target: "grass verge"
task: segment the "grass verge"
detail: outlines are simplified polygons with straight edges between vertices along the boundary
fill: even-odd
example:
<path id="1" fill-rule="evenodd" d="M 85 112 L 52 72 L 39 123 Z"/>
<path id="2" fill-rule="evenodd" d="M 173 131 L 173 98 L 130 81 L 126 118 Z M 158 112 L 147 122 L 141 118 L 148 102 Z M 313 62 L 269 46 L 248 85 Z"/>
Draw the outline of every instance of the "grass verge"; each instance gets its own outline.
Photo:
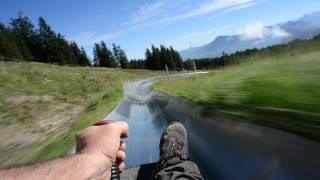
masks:
<path id="1" fill-rule="evenodd" d="M 241 120 L 270 127 L 279 129 L 293 133 L 315 140 L 320 141 L 320 58 L 320 51 L 313 50 L 298 54 L 292 53 L 286 53 L 265 57 L 259 60 L 247 62 L 242 64 L 226 68 L 220 71 L 213 71 L 207 76 L 171 81 L 162 81 L 154 85 L 155 89 L 171 95 L 187 99 L 210 108 L 216 108 Z"/>
<path id="2" fill-rule="evenodd" d="M 98 120 L 99 120 L 106 116 L 107 113 L 112 111 L 112 110 L 122 98 L 122 83 L 118 83 L 114 89 L 112 89 L 103 96 L 91 102 L 79 117 L 76 118 L 72 124 L 70 129 L 67 133 L 60 137 L 55 139 L 52 143 L 42 149 L 38 152 L 32 157 L 32 161 L 51 159 L 57 157 L 65 155 L 75 144 L 75 135 L 79 133 L 83 129 L 91 125 Z"/>
<path id="3" fill-rule="evenodd" d="M 75 143 L 74 136 L 86 127 L 90 125 L 94 122 L 106 116 L 122 98 L 122 84 L 128 80 L 163 75 L 166 73 L 159 71 L 135 70 L 128 70 L 101 68 L 65 67 L 60 66 L 36 63 L 10 62 L 0 62 L 0 163 L 1 166 L 8 166 L 29 163 L 34 161 L 50 159 L 64 155 Z"/>

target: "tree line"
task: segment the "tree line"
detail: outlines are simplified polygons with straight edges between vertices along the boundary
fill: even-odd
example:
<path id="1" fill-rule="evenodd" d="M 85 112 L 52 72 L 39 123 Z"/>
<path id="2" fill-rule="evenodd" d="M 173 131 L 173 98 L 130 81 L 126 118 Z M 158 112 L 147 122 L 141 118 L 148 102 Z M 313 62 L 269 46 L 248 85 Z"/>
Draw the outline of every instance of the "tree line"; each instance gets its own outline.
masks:
<path id="1" fill-rule="evenodd" d="M 1 23 L 0 24 L 0 60 L 7 60 L 5 61 L 15 60 L 32 61 L 46 63 L 50 63 L 62 65 L 71 65 L 88 66 L 101 67 L 120 68 L 124 69 L 128 68 L 137 69 L 164 70 L 166 66 L 171 70 L 183 70 L 183 61 L 178 52 L 171 47 L 169 48 L 162 45 L 159 47 L 152 46 L 150 50 L 146 48 L 145 59 L 133 60 L 129 61 L 124 50 L 119 45 L 113 44 L 111 49 L 109 49 L 104 41 L 94 44 L 93 51 L 93 60 L 91 62 L 83 47 L 79 47 L 74 41 L 68 42 L 60 33 L 56 33 L 46 21 L 43 17 L 39 17 L 37 28 L 33 25 L 29 17 L 23 15 L 20 11 L 16 18 L 11 18 L 8 27 Z"/>
<path id="2" fill-rule="evenodd" d="M 155 70 L 160 70 L 165 69 L 166 65 L 168 69 L 173 70 L 182 70 L 183 68 L 183 61 L 178 52 L 172 48 L 173 47 L 168 48 L 161 44 L 159 48 L 152 45 L 151 49 L 150 51 L 147 47 L 145 54 L 145 67 L 146 69 Z"/>
<path id="3" fill-rule="evenodd" d="M 234 53 L 228 54 L 224 53 L 219 57 L 211 58 L 207 58 L 187 59 L 183 61 L 179 61 L 179 67 L 176 63 L 176 70 L 179 70 L 181 67 L 185 70 L 194 70 L 193 61 L 197 69 L 201 70 L 214 69 L 218 69 L 223 68 L 227 66 L 239 64 L 242 62 L 247 61 L 261 59 L 261 58 L 278 54 L 281 54 L 289 52 L 292 53 L 303 51 L 314 48 L 319 45 L 320 41 L 320 34 L 311 39 L 304 40 L 302 39 L 297 39 L 285 44 L 274 45 L 259 49 L 255 48 L 242 51 L 238 51 Z M 151 51 L 148 48 L 146 51 L 146 59 L 134 59 L 129 62 L 128 68 L 135 69 L 164 69 L 163 64 L 167 63 L 172 66 L 172 63 L 169 63 L 163 58 L 158 59 L 159 55 L 159 49 L 152 46 Z M 150 58 L 152 63 L 148 64 L 147 59 Z M 162 61 L 162 65 L 158 62 L 158 61 Z M 160 68 L 153 68 L 157 66 Z M 162 49 L 166 49 L 163 46 Z M 176 62 L 175 60 L 170 62 Z M 172 49 L 170 46 L 170 50 Z M 160 49 L 161 52 L 161 46 Z"/>
<path id="4" fill-rule="evenodd" d="M 95 43 L 93 50 L 94 56 L 93 62 L 93 66 L 99 67 L 103 67 L 118 68 L 127 69 L 128 67 L 128 59 L 126 55 L 124 50 L 120 48 L 120 46 L 113 43 L 113 47 L 112 50 L 109 50 L 104 41 L 99 42 L 101 43 Z"/>
<path id="5" fill-rule="evenodd" d="M 54 63 L 62 65 L 70 64 L 71 65 L 90 66 L 91 64 L 84 49 L 80 47 L 74 42 L 69 42 L 60 34 L 52 30 L 51 26 L 48 25 L 43 17 L 39 17 L 38 22 L 38 26 L 36 29 L 28 17 L 19 12 L 18 17 L 10 19 L 10 24 L 8 27 L 0 23 L 0 53 L 1 59 L 6 60 L 11 60 L 13 59 L 29 61 L 34 61 L 46 63 Z"/>
<path id="6" fill-rule="evenodd" d="M 128 62 L 128 68 L 133 69 L 139 69 L 160 70 L 164 70 L 166 67 L 170 70 L 183 70 L 184 66 L 183 60 L 178 52 L 179 51 L 174 50 L 171 46 L 168 48 L 163 45 L 158 46 L 160 47 L 156 47 L 152 44 L 151 49 L 147 48 L 145 52 L 145 59 L 133 59 Z"/>
<path id="7" fill-rule="evenodd" d="M 93 62 L 91 62 L 83 47 L 79 47 L 74 41 L 69 42 L 60 34 L 55 32 L 47 23 L 43 17 L 39 17 L 38 22 L 38 27 L 34 26 L 28 16 L 23 16 L 22 12 L 19 12 L 18 17 L 10 19 L 9 27 L 1 23 L 0 24 L 0 60 L 4 60 L 8 61 L 15 60 L 32 61 L 46 63 L 50 63 L 62 65 L 70 65 L 103 67 L 118 68 L 128 68 L 128 59 L 123 49 L 118 45 L 113 44 L 113 47 L 111 51 L 107 48 L 105 42 L 96 43 L 93 48 L 94 56 Z"/>
<path id="8" fill-rule="evenodd" d="M 37 28 L 33 25 L 29 17 L 23 15 L 20 11 L 16 18 L 11 18 L 8 27 L 1 23 L 0 24 L 0 60 L 7 60 L 5 61 L 15 60 L 32 61 L 46 63 L 50 63 L 62 65 L 68 65 L 91 66 L 98 67 L 121 68 L 160 70 L 165 68 L 166 64 L 170 70 L 179 70 L 183 69 L 183 62 L 178 52 L 171 47 L 169 48 L 162 45 L 159 48 L 152 45 L 151 49 L 146 49 L 145 59 L 133 60 L 129 61 L 125 52 L 119 45 L 113 44 L 111 49 L 109 49 L 104 41 L 94 44 L 93 51 L 93 59 L 91 62 L 83 47 L 79 47 L 74 41 L 68 42 L 60 33 L 56 33 L 47 23 L 43 17 L 39 17 Z"/>
<path id="9" fill-rule="evenodd" d="M 0 23 L 0 60 L 18 60 L 33 61 L 45 63 L 52 63 L 62 65 L 68 65 L 89 66 L 100 67 L 140 69 L 159 70 L 164 70 L 167 66 L 169 70 L 194 70 L 193 62 L 198 69 L 218 69 L 227 66 L 237 64 L 250 59 L 258 59 L 265 56 L 282 53 L 288 49 L 298 46 L 302 48 L 310 47 L 307 45 L 311 41 L 320 41 L 320 35 L 308 40 L 295 40 L 286 44 L 275 45 L 259 49 L 255 48 L 237 52 L 230 54 L 222 53 L 221 57 L 194 59 L 187 59 L 183 61 L 178 52 L 171 47 L 168 48 L 163 45 L 156 47 L 153 45 L 145 50 L 145 59 L 133 59 L 129 61 L 124 50 L 119 45 L 113 44 L 110 50 L 104 41 L 94 44 L 93 53 L 93 61 L 91 62 L 83 47 L 79 47 L 74 41 L 68 42 L 60 33 L 56 33 L 47 23 L 44 18 L 39 17 L 37 29 L 32 23 L 31 20 L 20 12 L 16 18 L 11 18 L 9 26 Z"/>

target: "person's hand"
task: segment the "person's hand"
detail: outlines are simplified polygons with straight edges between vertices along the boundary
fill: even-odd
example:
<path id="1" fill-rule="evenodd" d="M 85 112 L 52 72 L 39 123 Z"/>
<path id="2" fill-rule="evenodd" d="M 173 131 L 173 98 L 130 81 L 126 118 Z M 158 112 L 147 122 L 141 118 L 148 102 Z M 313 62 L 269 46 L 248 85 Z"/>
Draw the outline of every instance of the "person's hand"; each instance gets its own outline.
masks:
<path id="1" fill-rule="evenodd" d="M 84 153 L 89 154 L 95 157 L 105 158 L 108 161 L 117 162 L 119 166 L 119 170 L 122 171 L 125 169 L 124 161 L 126 157 L 125 150 L 126 146 L 125 143 L 120 143 L 122 138 L 126 138 L 128 135 L 128 124 L 125 122 L 118 121 L 112 123 L 100 126 L 92 126 L 87 128 L 80 134 L 76 137 L 77 143 L 76 149 L 77 153 Z"/>

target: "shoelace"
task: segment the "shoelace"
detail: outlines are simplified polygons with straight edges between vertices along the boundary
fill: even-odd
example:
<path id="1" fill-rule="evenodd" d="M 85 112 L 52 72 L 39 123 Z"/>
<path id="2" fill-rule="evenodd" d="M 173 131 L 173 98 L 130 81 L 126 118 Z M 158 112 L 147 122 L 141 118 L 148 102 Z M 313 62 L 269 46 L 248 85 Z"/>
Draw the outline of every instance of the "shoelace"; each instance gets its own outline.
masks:
<path id="1" fill-rule="evenodd" d="M 169 137 L 164 143 L 162 147 L 162 153 L 161 160 L 165 161 L 171 158 L 176 157 L 180 158 L 184 160 L 188 160 L 189 158 L 188 153 L 187 146 L 182 139 L 178 138 Z"/>

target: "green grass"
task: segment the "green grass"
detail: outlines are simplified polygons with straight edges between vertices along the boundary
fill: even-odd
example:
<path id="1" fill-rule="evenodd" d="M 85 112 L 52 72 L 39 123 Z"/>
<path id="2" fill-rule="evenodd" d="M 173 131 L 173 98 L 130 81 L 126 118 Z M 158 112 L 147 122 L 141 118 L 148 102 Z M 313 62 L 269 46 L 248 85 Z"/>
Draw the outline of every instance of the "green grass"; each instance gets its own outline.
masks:
<path id="1" fill-rule="evenodd" d="M 32 159 L 32 161 L 51 159 L 63 155 L 74 146 L 75 142 L 75 135 L 85 128 L 91 125 L 98 120 L 99 120 L 106 116 L 106 114 L 112 110 L 122 98 L 122 83 L 118 83 L 118 84 L 107 92 L 108 96 L 103 96 L 104 98 L 99 98 L 96 100 L 91 102 L 80 116 L 74 120 L 74 122 L 71 127 L 69 133 L 65 134 L 59 138 L 55 139 L 53 143 L 50 144 L 37 153 L 35 155 Z"/>
<path id="2" fill-rule="evenodd" d="M 290 51 L 277 55 L 273 55 L 256 60 L 229 67 L 219 71 L 212 71 L 207 76 L 171 81 L 162 81 L 153 86 L 155 89 L 177 97 L 185 98 L 210 108 L 216 108 L 229 115 L 241 120 L 287 131 L 297 134 L 319 141 L 320 139 L 320 55 L 320 51 L 314 48 L 310 49 L 312 50 L 296 53 Z"/>
<path id="3" fill-rule="evenodd" d="M 124 82 L 134 79 L 161 75 L 165 75 L 165 72 L 158 71 L 136 70 L 129 70 L 98 68 L 68 67 L 36 63 L 10 62 L 0 62 L 0 152 L 2 157 L 0 165 L 11 165 L 29 163 L 33 161 L 49 159 L 63 155 L 75 144 L 74 136 L 86 127 L 90 126 L 94 122 L 106 116 L 122 98 L 122 87 Z M 67 112 L 72 112 L 79 113 L 73 118 L 59 121 L 65 117 Z"/>

